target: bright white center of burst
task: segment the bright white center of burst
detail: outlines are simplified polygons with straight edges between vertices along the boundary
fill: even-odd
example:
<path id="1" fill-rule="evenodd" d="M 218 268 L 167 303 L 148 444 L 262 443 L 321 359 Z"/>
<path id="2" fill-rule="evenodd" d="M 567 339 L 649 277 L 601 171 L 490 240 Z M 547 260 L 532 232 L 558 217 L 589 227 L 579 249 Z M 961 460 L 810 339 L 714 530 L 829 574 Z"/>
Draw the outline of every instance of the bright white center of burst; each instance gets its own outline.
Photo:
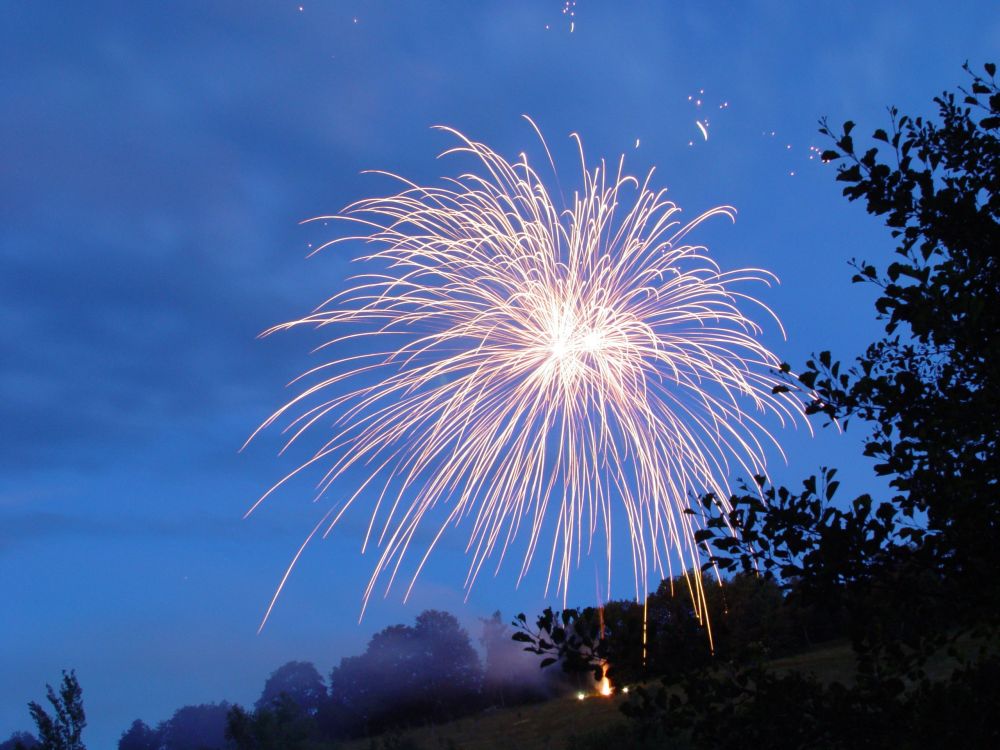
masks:
<path id="1" fill-rule="evenodd" d="M 567 332 L 560 332 L 551 339 L 550 349 L 553 357 L 558 360 L 563 360 L 569 358 L 578 358 L 582 353 L 597 354 L 604 346 L 605 336 L 602 331 L 580 327 Z"/>
<path id="2" fill-rule="evenodd" d="M 562 380 L 567 385 L 574 383 L 581 376 L 595 368 L 597 357 L 605 358 L 611 353 L 608 347 L 610 338 L 613 338 L 613 332 L 604 325 L 590 321 L 584 321 L 571 311 L 565 311 L 550 318 L 546 335 L 548 356 L 541 367 Z"/>
<path id="3" fill-rule="evenodd" d="M 559 387 L 559 398 L 576 399 L 590 393 L 591 389 L 620 388 L 625 378 L 634 383 L 642 376 L 645 355 L 656 351 L 656 342 L 651 339 L 650 331 L 632 314 L 607 304 L 608 295 L 599 290 L 591 294 L 577 290 L 569 298 L 546 294 L 521 297 L 526 303 L 525 327 L 520 331 L 525 348 L 532 353 L 531 362 L 541 388 Z M 589 297 L 597 298 L 591 306 Z"/>
<path id="4" fill-rule="evenodd" d="M 569 353 L 569 345 L 565 338 L 559 337 L 552 341 L 551 348 L 552 355 L 555 359 L 560 360 L 564 359 Z"/>
<path id="5" fill-rule="evenodd" d="M 583 350 L 590 353 L 594 353 L 600 350 L 603 345 L 604 336 L 598 331 L 594 330 L 590 330 L 585 333 L 582 338 L 582 346 Z"/>

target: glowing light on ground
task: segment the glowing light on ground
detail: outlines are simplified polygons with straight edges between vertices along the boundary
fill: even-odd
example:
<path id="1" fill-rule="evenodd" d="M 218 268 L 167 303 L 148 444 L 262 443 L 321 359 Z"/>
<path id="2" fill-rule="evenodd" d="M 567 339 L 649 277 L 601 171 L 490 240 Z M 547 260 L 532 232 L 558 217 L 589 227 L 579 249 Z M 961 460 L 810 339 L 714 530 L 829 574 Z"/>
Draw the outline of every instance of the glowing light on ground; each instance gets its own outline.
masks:
<path id="1" fill-rule="evenodd" d="M 698 571 L 697 516 L 685 512 L 697 492 L 729 497 L 728 476 L 764 474 L 766 445 L 776 443 L 762 420 L 783 424 L 796 418 L 797 404 L 788 394 L 771 394 L 778 359 L 760 340 L 761 327 L 744 309 L 774 316 L 744 290 L 749 283 L 769 284 L 775 277 L 760 269 L 721 270 L 702 247 L 685 242 L 690 232 L 712 216 L 734 218 L 735 210 L 723 205 L 682 223 L 679 208 L 651 187 L 652 172 L 640 180 L 624 173 L 624 160 L 588 166 L 577 138 L 583 186 L 563 205 L 523 154 L 516 163 L 446 127 L 459 140 L 449 152 L 472 157 L 481 168 L 433 188 L 407 182 L 396 195 L 359 201 L 333 217 L 361 228 L 361 234 L 333 239 L 315 252 L 345 241 L 374 247 L 363 259 L 372 271 L 307 316 L 273 327 L 268 333 L 306 326 L 338 331 L 323 347 L 333 358 L 304 374 L 302 390 L 256 431 L 285 419 L 289 445 L 308 433 L 332 428 L 311 458 L 268 491 L 248 513 L 293 476 L 310 467 L 320 468 L 319 497 L 336 490 L 336 499 L 293 558 L 264 617 L 265 622 L 302 551 L 318 535 L 326 536 L 354 504 L 365 504 L 369 518 L 362 550 L 377 547 L 377 561 L 363 597 L 362 613 L 380 580 L 387 595 L 408 551 L 419 555 L 406 586 L 407 597 L 438 540 L 451 525 L 468 529 L 466 588 L 471 587 L 489 559 L 495 571 L 518 539 L 523 540 L 518 582 L 544 548 L 549 581 L 564 597 L 572 570 L 596 539 L 603 542 L 610 591 L 613 524 L 625 524 L 638 596 L 643 595 L 651 572 L 669 576 L 672 564 Z M 425 517 L 440 505 L 446 508 L 430 543 L 411 550 Z M 699 613 L 705 601 L 697 573 L 688 583 Z M 366 479 L 350 486 L 347 471 L 364 468 Z"/>
<path id="2" fill-rule="evenodd" d="M 613 688 L 608 677 L 604 675 L 598 685 L 598 692 L 600 696 L 607 697 L 612 696 Z"/>

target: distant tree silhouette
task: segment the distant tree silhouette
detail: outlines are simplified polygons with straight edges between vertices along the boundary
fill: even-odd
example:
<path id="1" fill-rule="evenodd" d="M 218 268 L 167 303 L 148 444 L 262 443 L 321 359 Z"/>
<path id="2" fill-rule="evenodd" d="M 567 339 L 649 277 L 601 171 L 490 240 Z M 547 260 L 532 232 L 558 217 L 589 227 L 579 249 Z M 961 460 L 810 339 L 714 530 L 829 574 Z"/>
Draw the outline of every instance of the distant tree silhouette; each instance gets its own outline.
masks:
<path id="1" fill-rule="evenodd" d="M 710 614 L 716 657 L 731 661 L 744 662 L 758 658 L 762 655 L 781 656 L 811 644 L 808 635 L 811 630 L 816 641 L 842 636 L 843 630 L 837 622 L 829 623 L 822 621 L 822 628 L 813 624 L 814 612 L 794 605 L 798 602 L 786 598 L 782 589 L 774 580 L 756 575 L 738 574 L 718 585 L 706 586 L 705 592 Z"/>
<path id="2" fill-rule="evenodd" d="M 144 722 L 137 719 L 132 724 L 122 735 L 118 744 L 118 750 L 159 750 L 161 743 L 161 736 L 159 732 L 151 728 Z"/>
<path id="3" fill-rule="evenodd" d="M 157 731 L 161 738 L 160 750 L 223 750 L 226 746 L 226 737 L 227 717 L 231 707 L 227 702 L 185 706 L 177 710 L 172 717 L 158 726 Z"/>
<path id="4" fill-rule="evenodd" d="M 282 693 L 265 707 L 248 712 L 239 706 L 232 707 L 227 718 L 226 737 L 236 750 L 300 750 L 307 747 L 317 739 L 317 720 L 286 693 Z"/>
<path id="5" fill-rule="evenodd" d="M 811 622 L 812 612 L 784 596 L 781 588 L 772 579 L 742 574 L 704 587 L 705 616 L 699 618 L 688 589 L 693 573 L 662 580 L 656 591 L 647 596 L 645 613 L 641 603 L 625 600 L 607 602 L 602 608 L 567 609 L 561 612 L 546 609 L 531 626 L 523 614 L 514 619 L 515 631 L 507 636 L 523 645 L 523 650 L 542 656 L 541 667 L 559 664 L 566 673 L 591 674 L 593 681 L 606 674 L 618 688 L 659 676 L 670 683 L 719 659 L 738 664 L 759 660 L 762 655 L 782 655 L 810 643 L 802 635 L 803 624 Z M 586 679 L 578 686 L 589 690 L 595 685 Z M 643 615 L 646 619 L 645 648 L 643 637 Z M 711 622 L 711 641 L 706 625 Z"/>
<path id="6" fill-rule="evenodd" d="M 466 713 L 479 705 L 482 674 L 480 663 L 466 632 L 450 613 L 428 610 L 417 616 L 415 626 L 394 625 L 374 635 L 362 655 L 343 658 L 330 675 L 330 700 L 341 719 L 349 723 L 348 731 L 359 733 L 379 731 L 386 728 L 443 720 Z"/>
<path id="7" fill-rule="evenodd" d="M 82 691 L 74 671 L 63 671 L 63 678 L 58 694 L 54 690 L 51 685 L 47 685 L 47 699 L 55 713 L 51 715 L 39 704 L 33 701 L 28 704 L 30 713 L 37 727 L 41 747 L 45 750 L 86 750 L 82 740 L 82 732 L 86 725 L 86 719 L 82 701 Z"/>
<path id="8" fill-rule="evenodd" d="M 27 732 L 16 731 L 8 739 L 0 744 L 0 750 L 32 750 L 41 746 L 38 740 L 34 735 Z"/>
<path id="9" fill-rule="evenodd" d="M 285 694 L 305 712 L 312 716 L 317 714 L 327 694 L 326 686 L 320 674 L 312 663 L 292 660 L 274 671 L 267 680 L 260 697 L 254 706 L 258 710 L 270 707 Z"/>

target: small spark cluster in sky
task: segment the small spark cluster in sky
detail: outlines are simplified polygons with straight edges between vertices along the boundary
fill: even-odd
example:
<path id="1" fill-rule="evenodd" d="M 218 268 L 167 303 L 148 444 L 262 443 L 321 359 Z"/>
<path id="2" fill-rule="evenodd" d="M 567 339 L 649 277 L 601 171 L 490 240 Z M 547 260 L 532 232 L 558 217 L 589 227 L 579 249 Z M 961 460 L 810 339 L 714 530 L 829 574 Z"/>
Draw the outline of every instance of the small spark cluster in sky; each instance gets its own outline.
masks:
<path id="1" fill-rule="evenodd" d="M 356 25 L 359 24 L 359 17 L 353 15 L 352 19 L 352 24 Z M 296 8 L 298 12 L 304 12 L 305 8 L 303 4 L 298 4 Z"/>
<path id="2" fill-rule="evenodd" d="M 824 164 L 828 163 L 821 159 L 822 149 L 814 145 L 809 145 L 806 149 L 807 160 Z M 785 141 L 783 146 L 780 150 L 788 156 L 797 160 L 800 157 L 801 149 L 794 146 L 792 143 Z M 778 131 L 773 130 L 763 130 L 760 135 L 767 139 L 773 140 L 781 143 L 783 139 L 779 137 Z M 787 167 L 787 172 L 788 176 L 795 177 L 797 173 L 794 162 Z"/>
<path id="3" fill-rule="evenodd" d="M 726 99 L 711 100 L 704 87 L 699 87 L 695 92 L 688 95 L 686 101 L 694 110 L 694 130 L 687 142 L 688 147 L 709 142 L 715 122 L 709 115 L 709 109 L 718 113 L 727 112 L 730 108 L 730 101 Z M 562 0 L 560 13 L 568 23 L 568 31 L 574 33 L 577 5 L 577 0 Z M 820 148 L 809 144 L 807 148 L 807 161 L 822 162 Z M 781 143 L 785 139 L 775 130 L 766 128 L 760 132 L 762 137 Z M 798 159 L 800 152 L 792 143 L 785 141 L 781 150 L 794 159 Z M 787 176 L 794 177 L 797 173 L 795 164 L 786 160 L 783 169 Z M 353 16 L 350 21 L 354 25 L 359 25 L 359 17 Z M 305 8 L 304 4 L 296 4 L 297 11 L 304 12 Z M 634 148 L 639 149 L 640 139 L 636 138 Z M 552 24 L 546 23 L 545 30 L 552 30 Z"/>
<path id="4" fill-rule="evenodd" d="M 713 123 L 705 111 L 712 108 L 721 112 L 730 110 L 730 104 L 729 100 L 723 100 L 709 106 L 705 88 L 699 88 L 696 92 L 687 96 L 687 103 L 694 108 L 696 116 L 694 123 L 701 140 L 694 134 L 687 142 L 688 147 L 693 147 L 700 142 L 708 142 Z M 761 131 L 761 136 L 782 144 L 781 151 L 786 155 L 786 163 L 783 168 L 789 177 L 794 177 L 797 173 L 795 163 L 787 163 L 787 156 L 798 160 L 802 151 L 783 138 L 778 131 L 773 129 L 765 129 Z M 810 144 L 807 148 L 807 161 L 822 162 L 820 148 Z"/>
<path id="5" fill-rule="evenodd" d="M 562 12 L 565 15 L 570 19 L 570 32 L 572 33 L 575 29 L 575 12 L 576 0 L 565 0 Z"/>
<path id="6" fill-rule="evenodd" d="M 688 96 L 687 101 L 694 107 L 699 116 L 695 119 L 695 124 L 704 141 L 708 141 L 709 137 L 710 119 L 700 113 L 704 102 L 704 98 L 705 92 L 704 88 L 700 88 L 697 93 Z M 720 110 L 727 110 L 729 107 L 729 101 L 722 101 L 716 106 Z M 688 142 L 689 148 L 694 146 L 695 140 L 693 139 Z"/>
<path id="7" fill-rule="evenodd" d="M 569 32 L 572 33 L 575 31 L 575 22 L 576 0 L 564 0 L 561 12 L 563 15 L 569 22 Z M 551 30 L 551 24 L 545 24 L 545 30 Z"/>

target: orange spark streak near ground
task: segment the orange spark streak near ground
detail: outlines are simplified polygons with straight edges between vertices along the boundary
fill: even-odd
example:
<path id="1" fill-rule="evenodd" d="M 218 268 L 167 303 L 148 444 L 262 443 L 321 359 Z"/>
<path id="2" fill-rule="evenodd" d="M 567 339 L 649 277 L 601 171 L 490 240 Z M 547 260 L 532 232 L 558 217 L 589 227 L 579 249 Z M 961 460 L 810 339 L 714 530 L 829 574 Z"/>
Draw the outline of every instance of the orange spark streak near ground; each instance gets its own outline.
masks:
<path id="1" fill-rule="evenodd" d="M 381 578 L 389 590 L 425 516 L 440 504 L 449 509 L 408 580 L 407 596 L 442 532 L 461 522 L 469 529 L 467 589 L 492 557 L 498 566 L 519 535 L 527 535 L 519 582 L 547 539 L 548 580 L 564 598 L 572 569 L 598 534 L 604 539 L 610 591 L 613 521 L 627 524 L 637 597 L 652 571 L 668 576 L 672 563 L 697 571 L 696 516 L 683 513 L 696 492 L 729 497 L 728 476 L 764 474 L 766 444 L 778 445 L 762 421 L 767 416 L 783 426 L 800 412 L 790 394 L 771 394 L 779 359 L 759 341 L 760 326 L 742 310 L 748 306 L 778 321 L 770 310 L 742 291 L 744 284 L 776 280 L 763 269 L 720 270 L 702 247 L 685 243 L 688 233 L 713 215 L 734 218 L 735 210 L 723 205 L 682 224 L 678 207 L 650 187 L 653 170 L 641 180 L 623 173 L 624 161 L 588 167 L 576 135 L 584 187 L 561 209 L 523 153 L 516 163 L 446 127 L 460 142 L 445 154 L 471 155 L 482 168 L 433 188 L 400 179 L 404 188 L 393 196 L 359 201 L 333 217 L 361 226 L 361 234 L 335 239 L 316 250 L 359 239 L 376 248 L 363 258 L 376 270 L 305 317 L 273 327 L 267 334 L 296 327 L 336 327 L 340 332 L 325 344 L 335 358 L 302 375 L 308 385 L 255 431 L 287 419 L 288 444 L 332 421 L 332 433 L 311 459 L 268 491 L 249 511 L 304 468 L 322 467 L 319 496 L 342 484 L 351 467 L 369 467 L 364 481 L 331 507 L 295 555 L 264 616 L 265 623 L 303 548 L 319 533 L 325 536 L 356 501 L 372 504 L 364 546 L 376 545 L 379 557 L 363 597 L 362 613 Z M 344 351 L 358 341 L 385 341 L 384 351 Z M 688 583 L 699 612 L 705 604 L 700 576 Z"/>

